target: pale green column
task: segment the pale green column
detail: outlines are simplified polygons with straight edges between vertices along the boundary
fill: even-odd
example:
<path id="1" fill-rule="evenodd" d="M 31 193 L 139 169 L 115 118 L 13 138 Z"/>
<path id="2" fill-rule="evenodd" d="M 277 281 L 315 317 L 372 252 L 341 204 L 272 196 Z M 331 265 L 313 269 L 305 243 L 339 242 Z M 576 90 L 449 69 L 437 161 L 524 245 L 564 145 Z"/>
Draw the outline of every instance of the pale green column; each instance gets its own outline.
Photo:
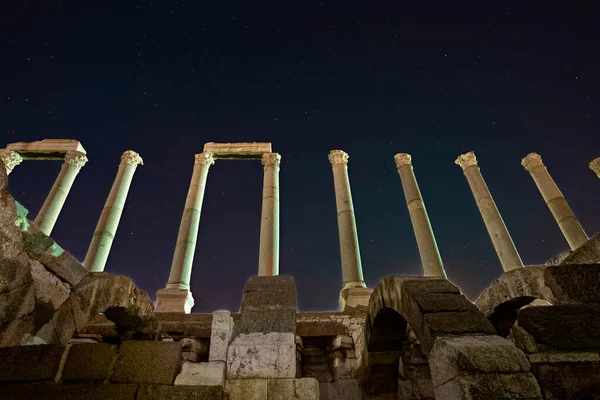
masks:
<path id="1" fill-rule="evenodd" d="M 600 157 L 593 160 L 589 163 L 589 167 L 600 179 Z"/>
<path id="2" fill-rule="evenodd" d="M 359 287 L 365 287 L 362 268 L 357 231 L 347 166 L 349 155 L 341 150 L 332 150 L 328 157 L 332 166 L 334 181 L 337 211 L 340 248 L 344 288 Z"/>
<path id="3" fill-rule="evenodd" d="M 52 188 L 34 221 L 35 225 L 39 227 L 40 231 L 47 235 L 51 233 L 64 204 L 75 179 L 81 168 L 87 163 L 88 159 L 84 153 L 77 151 L 68 151 L 65 156 L 65 160 L 58 176 Z"/>
<path id="4" fill-rule="evenodd" d="M 446 275 L 441 258 L 430 222 L 413 169 L 411 154 L 399 153 L 394 157 L 403 188 L 409 213 L 413 227 L 424 271 L 425 276 L 433 276 L 446 278 Z"/>
<path id="5" fill-rule="evenodd" d="M 10 175 L 15 166 L 19 165 L 23 160 L 21 156 L 16 152 L 11 150 L 5 149 L 0 149 L 0 158 L 5 166 L 6 174 Z"/>
<path id="6" fill-rule="evenodd" d="M 572 250 L 575 250 L 588 241 L 588 237 L 566 201 L 562 193 L 550 175 L 542 160 L 541 156 L 536 153 L 529 153 L 521 162 L 522 166 L 530 173 L 540 192 Z"/>
<path id="7" fill-rule="evenodd" d="M 138 165 L 143 165 L 143 161 L 139 154 L 131 150 L 127 150 L 121 157 L 121 162 L 114 182 L 97 225 L 85 259 L 84 264 L 91 272 L 102 272 L 104 270 L 123 210 L 131 183 L 134 174 Z"/>
<path id="8" fill-rule="evenodd" d="M 259 265 L 258 276 L 275 276 L 279 274 L 279 213 L 280 209 L 279 188 L 279 173 L 281 156 L 276 153 L 264 153 L 262 157 L 262 164 L 264 168 L 263 194 L 262 207 L 260 239 Z"/>
<path id="9" fill-rule="evenodd" d="M 461 166 L 466 177 L 487 230 L 503 268 L 505 272 L 515 269 L 523 267 L 523 263 L 501 216 L 485 182 L 480 172 L 474 152 L 469 152 L 458 157 L 455 163 Z"/>

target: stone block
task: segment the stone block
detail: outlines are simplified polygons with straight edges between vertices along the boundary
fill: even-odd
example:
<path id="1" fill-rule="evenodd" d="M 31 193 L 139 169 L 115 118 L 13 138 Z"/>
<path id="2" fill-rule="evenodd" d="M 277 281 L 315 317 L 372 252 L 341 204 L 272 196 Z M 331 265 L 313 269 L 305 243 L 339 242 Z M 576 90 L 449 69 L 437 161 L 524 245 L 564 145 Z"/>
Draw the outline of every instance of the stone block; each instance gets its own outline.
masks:
<path id="1" fill-rule="evenodd" d="M 428 366 L 424 364 L 418 365 L 404 365 L 400 367 L 402 376 L 398 380 L 398 399 L 416 399 L 435 400 L 434 391 L 429 368 Z"/>
<path id="2" fill-rule="evenodd" d="M 263 400 L 267 399 L 268 379 L 228 379 L 226 381 L 223 400 Z"/>
<path id="3" fill-rule="evenodd" d="M 54 314 L 52 318 L 52 322 L 54 326 L 58 343 L 64 345 L 68 344 L 73 335 L 76 331 L 76 327 L 72 307 L 72 301 L 70 297 L 64 302 Z"/>
<path id="4" fill-rule="evenodd" d="M 227 376 L 232 379 L 241 378 L 294 378 L 296 374 L 296 353 L 295 334 L 291 333 L 252 333 L 247 335 L 242 334 L 235 338 L 229 346 L 227 361 Z"/>
<path id="5" fill-rule="evenodd" d="M 496 374 L 496 373 L 472 375 L 461 375 L 441 385 L 434 388 L 435 396 L 436 399 L 452 400 L 512 400 L 517 399 L 538 400 L 542 400 L 539 385 L 531 373 L 522 373 L 504 374 Z"/>
<path id="6" fill-rule="evenodd" d="M 23 242 L 20 230 L 15 224 L 17 217 L 17 206 L 15 201 L 11 194 L 6 189 L 2 188 L 0 190 L 0 263 L 18 256 L 23 250 Z M 0 286 L 0 292 L 3 290 L 2 286 Z M 2 169 L 4 168 L 0 165 Z"/>
<path id="7" fill-rule="evenodd" d="M 354 347 L 354 341 L 352 337 L 344 335 L 337 335 L 332 341 L 330 345 L 330 351 L 333 351 L 339 349 L 353 349 Z"/>
<path id="8" fill-rule="evenodd" d="M 434 387 L 440 386 L 460 375 L 482 373 L 508 373 L 527 372 L 531 369 L 527 357 L 511 342 L 497 336 L 477 335 L 445 337 L 438 337 L 429 356 L 429 363 Z"/>
<path id="9" fill-rule="evenodd" d="M 241 311 L 243 313 L 249 309 L 253 310 L 260 309 L 296 309 L 296 297 L 294 294 L 284 290 L 275 290 L 261 289 L 259 290 L 245 291 L 244 296 L 244 300 L 242 304 Z"/>
<path id="10" fill-rule="evenodd" d="M 418 306 L 422 313 L 455 312 L 478 311 L 477 307 L 465 297 L 456 293 L 429 293 L 426 295 L 415 296 L 414 298 Z"/>
<path id="11" fill-rule="evenodd" d="M 534 353 L 538 351 L 538 349 L 534 339 L 529 333 L 517 324 L 516 324 L 511 328 L 509 337 L 517 346 L 521 350 L 527 353 Z"/>
<path id="12" fill-rule="evenodd" d="M 225 380 L 226 363 L 221 361 L 213 361 L 211 362 L 195 363 L 183 361 L 181 371 L 175 380 L 175 385 L 191 385 L 214 386 L 224 386 Z"/>
<path id="13" fill-rule="evenodd" d="M 157 291 L 157 298 L 156 313 L 182 313 L 189 314 L 195 303 L 191 291 L 187 290 L 173 289 L 161 289 Z"/>
<path id="14" fill-rule="evenodd" d="M 137 395 L 136 400 L 162 400 L 166 399 L 175 400 L 221 400 L 222 398 L 223 390 L 221 386 L 180 386 L 158 385 L 140 385 Z"/>
<path id="15" fill-rule="evenodd" d="M 600 355 L 595 352 L 537 352 L 539 353 L 528 354 L 527 356 L 531 364 L 551 364 L 574 363 L 585 363 L 600 362 Z"/>
<path id="16" fill-rule="evenodd" d="M 373 290 L 374 289 L 358 287 L 351 288 L 345 288 L 341 290 L 340 295 L 340 309 L 344 312 L 351 312 L 364 311 L 368 308 L 369 302 L 370 297 Z"/>
<path id="17" fill-rule="evenodd" d="M 213 315 L 209 353 L 209 361 L 220 361 L 227 362 L 227 352 L 233 329 L 233 321 L 228 311 L 218 311 L 213 313 Z"/>
<path id="18" fill-rule="evenodd" d="M 176 376 L 179 372 L 181 365 L 181 343 L 174 342 L 130 341 L 124 341 L 121 345 L 118 359 L 115 365 L 113 374 L 111 378 L 111 382 L 118 383 L 135 383 L 158 384 L 172 385 Z"/>
<path id="19" fill-rule="evenodd" d="M 62 374 L 62 381 L 67 382 L 92 382 L 97 381 L 102 382 L 109 378 L 114 364 L 117 357 L 117 350 L 116 346 L 102 343 L 83 343 L 70 346 Z"/>
<path id="20" fill-rule="evenodd" d="M 22 334 L 33 332 L 30 330 L 27 332 L 16 332 L 8 336 L 7 328 L 13 321 L 17 321 L 22 318 L 29 316 L 33 317 L 33 313 L 35 309 L 35 290 L 32 282 L 29 281 L 4 293 L 0 293 L 0 333 L 3 345 L 15 344 L 19 343 Z"/>
<path id="21" fill-rule="evenodd" d="M 0 382 L 18 382 L 49 381 L 53 380 L 57 372 L 61 358 L 65 348 L 58 345 L 37 345 L 33 346 L 0 347 L 0 363 L 3 367 L 3 371 L 0 375 Z"/>
<path id="22" fill-rule="evenodd" d="M 543 392 L 546 399 L 574 400 L 587 399 L 597 399 L 600 393 L 600 364 L 594 363 L 595 364 L 572 365 L 541 365 L 537 367 L 535 372 Z"/>
<path id="23" fill-rule="evenodd" d="M 317 380 L 313 378 L 302 378 L 298 379 L 268 379 L 267 396 L 267 400 L 319 400 L 319 384 Z"/>
<path id="24" fill-rule="evenodd" d="M 586 242 L 575 250 L 569 253 L 559 265 L 586 264 L 596 264 L 600 263 L 600 233 L 597 233 Z"/>
<path id="25" fill-rule="evenodd" d="M 134 384 L 72 384 L 67 385 L 45 384 L 11 384 L 9 385 L 3 385 L 0 394 L 0 400 L 58 400 L 71 399 L 76 400 L 80 399 L 101 400 L 135 400 L 138 387 Z"/>
<path id="26" fill-rule="evenodd" d="M 37 307 L 41 304 L 47 305 L 49 309 L 56 310 L 60 307 L 69 296 L 71 290 L 70 286 L 62 281 L 55 275 L 49 272 L 42 264 L 35 260 L 31 260 L 30 265 L 35 292 Z"/>
<path id="27" fill-rule="evenodd" d="M 265 332 L 296 333 L 295 329 L 296 325 L 296 309 L 284 309 L 280 310 L 274 309 L 263 309 L 261 310 L 244 310 L 239 323 L 234 324 L 234 337 L 240 334 L 260 333 Z"/>

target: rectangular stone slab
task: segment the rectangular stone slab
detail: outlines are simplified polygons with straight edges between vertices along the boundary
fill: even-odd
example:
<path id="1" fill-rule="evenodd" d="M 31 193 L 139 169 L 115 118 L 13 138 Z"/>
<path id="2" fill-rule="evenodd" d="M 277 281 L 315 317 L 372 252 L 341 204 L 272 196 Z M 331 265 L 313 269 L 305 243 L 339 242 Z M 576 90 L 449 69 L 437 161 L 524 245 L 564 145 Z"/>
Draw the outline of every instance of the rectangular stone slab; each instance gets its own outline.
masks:
<path id="1" fill-rule="evenodd" d="M 114 372 L 111 378 L 111 382 L 116 383 L 138 383 L 172 385 L 181 367 L 181 343 L 177 342 L 130 341 L 124 341 L 120 347 L 120 353 L 114 368 Z"/>
<path id="2" fill-rule="evenodd" d="M 64 139 L 45 139 L 41 141 L 29 142 L 19 142 L 10 144 L 5 148 L 17 152 L 24 160 L 62 160 L 68 151 L 78 151 L 85 154 L 86 152 L 80 142 L 76 140 Z"/>
<path id="3" fill-rule="evenodd" d="M 272 149 L 271 143 L 258 143 L 254 142 L 250 143 L 219 143 L 209 142 L 204 145 L 204 152 L 212 152 L 215 159 L 261 159 L 263 153 L 270 153 Z"/>

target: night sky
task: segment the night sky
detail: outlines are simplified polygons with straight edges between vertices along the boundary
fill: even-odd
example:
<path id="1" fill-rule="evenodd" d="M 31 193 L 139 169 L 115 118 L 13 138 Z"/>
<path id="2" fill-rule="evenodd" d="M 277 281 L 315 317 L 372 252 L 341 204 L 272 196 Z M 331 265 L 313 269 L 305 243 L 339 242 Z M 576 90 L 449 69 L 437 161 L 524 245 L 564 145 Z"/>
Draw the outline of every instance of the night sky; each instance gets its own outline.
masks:
<path id="1" fill-rule="evenodd" d="M 327 155 L 332 148 L 350 153 L 349 169 L 366 283 L 372 288 L 386 275 L 422 275 L 419 256 L 393 155 L 399 152 L 412 153 L 415 171 L 449 277 L 471 300 L 503 273 L 461 168 L 453 163 L 459 154 L 475 150 L 483 174 L 525 264 L 542 263 L 568 246 L 534 183 L 519 161 L 531 151 L 539 153 L 589 236 L 600 230 L 600 181 L 586 165 L 600 154 L 600 72 L 599 8 L 583 2 L 477 2 L 320 2 L 96 1 L 39 1 L 7 2 L 0 13 L 0 148 L 11 142 L 57 138 L 80 139 L 90 160 L 77 178 L 52 236 L 78 259 L 83 260 L 124 150 L 139 151 L 145 162 L 136 173 L 106 271 L 129 276 L 152 297 L 166 283 L 196 153 L 202 152 L 204 142 L 269 141 L 281 156 L 281 274 L 295 276 L 300 311 L 336 309 L 342 284 L 332 170 Z M 257 273 L 263 170 L 259 161 L 216 161 L 208 177 L 191 285 L 196 304 L 193 312 L 211 312 L 219 308 L 238 311 L 246 279 Z M 34 218 L 60 169 L 61 162 L 24 162 L 10 175 L 10 190 Z"/>

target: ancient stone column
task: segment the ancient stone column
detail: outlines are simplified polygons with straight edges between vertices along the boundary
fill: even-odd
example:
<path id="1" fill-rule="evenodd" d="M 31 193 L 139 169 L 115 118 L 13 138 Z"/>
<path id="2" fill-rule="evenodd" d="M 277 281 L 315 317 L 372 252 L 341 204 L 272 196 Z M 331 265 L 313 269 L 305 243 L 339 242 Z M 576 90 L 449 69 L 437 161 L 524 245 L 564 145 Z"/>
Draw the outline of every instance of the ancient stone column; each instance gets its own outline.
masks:
<path id="1" fill-rule="evenodd" d="M 531 153 L 522 159 L 521 165 L 530 173 L 544 199 L 572 250 L 576 249 L 589 240 L 588 237 L 570 208 L 561 192 L 547 170 L 540 155 L 536 153 Z"/>
<path id="2" fill-rule="evenodd" d="M 596 173 L 599 178 L 600 178 L 600 157 L 593 160 L 589 163 L 589 167 L 592 171 Z"/>
<path id="3" fill-rule="evenodd" d="M 21 156 L 16 152 L 11 150 L 5 149 L 0 149 L 0 158 L 5 166 L 7 176 L 10 175 L 15 166 L 19 165 L 23 160 Z"/>
<path id="4" fill-rule="evenodd" d="M 45 235 L 50 235 L 65 202 L 74 181 L 81 168 L 87 163 L 88 159 L 84 153 L 77 151 L 68 151 L 65 156 L 65 160 L 58 176 L 51 190 L 41 208 L 34 222 Z"/>
<path id="5" fill-rule="evenodd" d="M 279 173 L 281 156 L 276 153 L 264 153 L 262 157 L 262 164 L 264 168 L 263 194 L 260 239 L 259 267 L 258 276 L 274 276 L 279 274 L 279 213 L 280 209 L 279 192 Z"/>
<path id="6" fill-rule="evenodd" d="M 487 186 L 480 172 L 474 152 L 469 152 L 458 157 L 455 163 L 461 166 L 469 184 L 483 220 L 500 261 L 505 272 L 514 269 L 523 267 L 522 261 Z"/>
<path id="7" fill-rule="evenodd" d="M 347 166 L 349 155 L 341 150 L 332 150 L 329 154 L 328 158 L 332 165 L 337 209 L 340 248 L 344 289 L 355 287 L 365 287 L 363 276 L 357 231 L 355 219 Z"/>
<path id="8" fill-rule="evenodd" d="M 434 276 L 446 278 L 446 276 L 441 258 L 427 212 L 423 202 L 419 187 L 414 174 L 411 155 L 404 153 L 398 153 L 394 158 L 400 177 L 416 239 L 425 275 L 426 276 Z"/>
<path id="9" fill-rule="evenodd" d="M 168 282 L 165 289 L 157 291 L 157 312 L 182 312 L 189 313 L 194 304 L 193 298 L 189 289 L 191 273 L 197 238 L 201 212 L 207 177 L 210 166 L 214 164 L 213 154 L 208 151 L 195 155 L 195 163 L 192 177 L 179 230 L 177 241 Z"/>
<path id="10" fill-rule="evenodd" d="M 122 213 L 132 180 L 134 174 L 138 165 L 143 165 L 143 161 L 139 154 L 131 150 L 127 150 L 121 157 L 121 162 L 114 182 L 97 225 L 85 259 L 84 264 L 91 272 L 102 272 L 104 270 Z"/>

